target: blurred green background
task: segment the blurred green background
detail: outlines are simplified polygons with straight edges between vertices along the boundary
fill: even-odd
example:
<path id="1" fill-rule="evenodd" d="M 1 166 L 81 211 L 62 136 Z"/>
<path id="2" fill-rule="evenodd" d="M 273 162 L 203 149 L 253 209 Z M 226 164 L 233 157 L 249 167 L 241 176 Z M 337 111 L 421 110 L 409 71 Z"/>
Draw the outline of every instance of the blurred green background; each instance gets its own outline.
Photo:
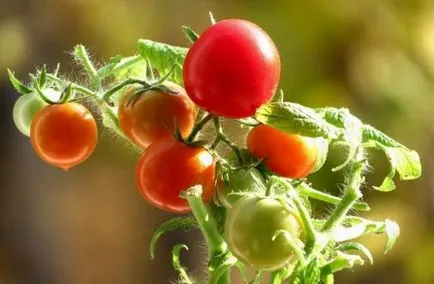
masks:
<path id="1" fill-rule="evenodd" d="M 60 61 L 65 77 L 76 78 L 69 52 L 76 43 L 86 44 L 97 62 L 118 54 L 133 55 L 137 38 L 146 38 L 186 46 L 187 41 L 179 29 L 183 23 L 200 32 L 208 25 L 208 11 L 212 10 L 216 18 L 243 18 L 258 24 L 270 34 L 280 51 L 282 62 L 281 85 L 288 100 L 312 106 L 346 106 L 364 121 L 377 127 L 421 154 L 424 176 L 416 181 L 398 183 L 398 189 L 390 193 L 375 192 L 366 187 L 366 198 L 374 208 L 367 216 L 377 219 L 391 218 L 400 224 L 402 234 L 397 246 L 390 254 L 383 256 L 385 238 L 381 236 L 367 237 L 364 242 L 374 252 L 375 266 L 366 265 L 337 275 L 337 283 L 406 283 L 427 284 L 434 283 L 434 164 L 431 160 L 434 143 L 434 0 L 333 0 L 294 1 L 290 0 L 213 0 L 131 0 L 0 0 L 0 283 L 14 284 L 167 283 L 176 278 L 170 263 L 170 245 L 179 242 L 187 242 L 191 248 L 184 261 L 195 275 L 202 275 L 205 269 L 203 244 L 198 233 L 172 233 L 163 239 L 158 248 L 157 259 L 149 261 L 148 243 L 152 233 L 162 221 L 171 217 L 145 203 L 135 189 L 134 178 L 135 154 L 109 133 L 102 131 L 99 147 L 92 158 L 67 174 L 40 161 L 34 153 L 28 140 L 14 128 L 11 111 L 17 96 L 6 79 L 6 67 L 13 69 L 19 78 L 28 79 L 27 74 L 46 63 L 53 68 Z M 387 170 L 385 158 L 380 153 L 371 153 L 375 170 L 369 176 L 369 183 L 378 183 Z M 325 173 L 314 177 L 331 190 L 338 188 L 336 176 Z"/>

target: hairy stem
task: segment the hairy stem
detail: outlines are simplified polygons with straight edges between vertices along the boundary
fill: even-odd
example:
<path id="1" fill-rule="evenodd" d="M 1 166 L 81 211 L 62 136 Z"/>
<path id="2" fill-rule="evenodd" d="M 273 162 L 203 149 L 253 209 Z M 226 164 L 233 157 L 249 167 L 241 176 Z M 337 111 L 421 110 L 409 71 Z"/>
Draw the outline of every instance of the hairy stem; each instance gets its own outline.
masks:
<path id="1" fill-rule="evenodd" d="M 210 259 L 217 254 L 221 254 L 227 251 L 227 245 L 223 239 L 219 232 L 215 221 L 213 217 L 208 210 L 206 206 L 201 199 L 201 195 L 202 191 L 199 187 L 195 187 L 186 192 L 185 196 L 200 227 L 203 234 L 208 245 Z"/>
<path id="2" fill-rule="evenodd" d="M 92 81 L 93 86 L 98 89 L 101 89 L 101 81 L 98 75 L 97 71 L 94 66 L 90 59 L 86 49 L 83 45 L 80 44 L 74 47 L 74 55 L 76 59 L 84 68 L 88 74 Z"/>
<path id="3" fill-rule="evenodd" d="M 355 160 L 350 166 L 349 177 L 350 179 L 347 187 L 346 188 L 342 199 L 336 207 L 333 212 L 324 225 L 321 232 L 327 233 L 332 231 L 336 227 L 340 225 L 349 211 L 353 208 L 357 200 L 362 197 L 362 192 L 361 194 L 360 187 L 364 180 L 363 175 L 363 171 L 366 166 L 366 161 L 364 155 L 363 148 L 359 147 L 356 151 Z"/>

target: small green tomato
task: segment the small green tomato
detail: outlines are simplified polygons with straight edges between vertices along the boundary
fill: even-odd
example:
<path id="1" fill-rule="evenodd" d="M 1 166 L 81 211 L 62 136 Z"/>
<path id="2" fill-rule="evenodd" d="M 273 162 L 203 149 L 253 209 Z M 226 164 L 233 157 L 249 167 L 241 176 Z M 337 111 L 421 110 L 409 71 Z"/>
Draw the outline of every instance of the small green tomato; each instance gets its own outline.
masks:
<path id="1" fill-rule="evenodd" d="M 36 93 L 32 93 L 20 96 L 15 103 L 13 109 L 13 116 L 14 122 L 17 128 L 20 132 L 26 136 L 30 137 L 30 128 L 32 120 L 36 113 L 48 104 L 42 100 Z"/>
<path id="2" fill-rule="evenodd" d="M 298 215 L 295 211 L 289 210 L 279 201 L 273 198 L 267 197 L 252 197 L 246 196 L 237 201 L 228 212 L 225 227 L 225 239 L 231 251 L 239 260 L 257 270 L 267 271 L 279 269 L 288 263 L 294 255 L 292 250 L 285 236 L 276 233 L 281 230 L 288 232 L 295 242 L 302 244 L 299 238 L 302 238 L 303 226 Z"/>
<path id="3" fill-rule="evenodd" d="M 30 128 L 32 120 L 35 115 L 39 110 L 48 105 L 37 93 L 29 93 L 31 94 L 22 95 L 18 98 L 14 105 L 13 110 L 13 116 L 14 122 L 19 131 L 26 136 L 30 137 Z M 55 90 L 51 88 L 45 88 L 42 92 L 48 99 L 52 101 L 56 101 L 60 98 L 61 92 Z"/>

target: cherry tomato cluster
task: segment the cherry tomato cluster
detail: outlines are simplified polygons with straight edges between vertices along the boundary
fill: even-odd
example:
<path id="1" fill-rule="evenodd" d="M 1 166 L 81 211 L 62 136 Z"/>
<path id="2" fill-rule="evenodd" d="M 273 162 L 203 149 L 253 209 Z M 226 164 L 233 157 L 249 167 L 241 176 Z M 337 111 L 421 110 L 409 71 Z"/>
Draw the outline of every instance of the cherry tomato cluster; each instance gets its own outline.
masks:
<path id="1" fill-rule="evenodd" d="M 270 195 L 268 178 L 271 174 L 294 179 L 304 178 L 312 172 L 318 160 L 319 150 L 317 139 L 287 133 L 271 126 L 260 124 L 253 127 L 247 135 L 247 149 L 240 149 L 220 132 L 214 143 L 198 143 L 196 136 L 206 122 L 213 120 L 217 126 L 220 118 L 237 119 L 253 116 L 260 106 L 270 101 L 276 91 L 280 76 L 280 58 L 276 47 L 268 35 L 256 25 L 243 20 L 224 20 L 209 27 L 188 50 L 183 67 L 183 79 L 185 88 L 167 80 L 140 92 L 133 88 L 124 92 L 118 105 L 117 118 L 121 129 L 129 140 L 143 150 L 136 167 L 136 180 L 139 191 L 145 200 L 157 207 L 173 213 L 187 213 L 191 211 L 188 203 L 180 194 L 196 185 L 202 185 L 202 199 L 206 202 L 213 202 L 227 209 L 224 235 L 231 251 L 239 260 L 259 270 L 275 270 L 285 265 L 294 255 L 285 235 L 276 235 L 276 232 L 283 231 L 297 241 L 298 246 L 303 246 L 303 225 L 296 210 Z M 79 164 L 87 159 L 95 149 L 97 141 L 97 125 L 93 116 L 85 106 L 74 102 L 48 104 L 34 94 L 24 96 L 18 100 L 14 109 L 14 118 L 22 112 L 29 114 L 25 119 L 17 120 L 17 127 L 25 134 L 30 136 L 33 147 L 42 160 L 66 170 Z M 222 141 L 231 146 L 233 153 L 225 159 L 220 157 L 215 146 Z"/>

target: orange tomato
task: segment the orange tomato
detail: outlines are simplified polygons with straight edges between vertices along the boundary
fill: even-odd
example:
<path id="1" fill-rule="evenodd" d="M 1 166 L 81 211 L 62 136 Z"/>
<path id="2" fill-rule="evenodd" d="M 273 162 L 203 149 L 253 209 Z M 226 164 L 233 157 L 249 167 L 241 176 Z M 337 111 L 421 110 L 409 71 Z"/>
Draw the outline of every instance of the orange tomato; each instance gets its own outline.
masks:
<path id="1" fill-rule="evenodd" d="M 175 130 L 174 123 L 175 119 L 182 135 L 185 137 L 190 133 L 194 125 L 195 115 L 194 105 L 188 97 L 182 87 L 170 82 L 165 82 L 164 85 L 176 94 L 167 93 L 154 90 L 147 91 L 139 96 L 133 104 L 127 105 L 132 95 L 131 91 L 124 96 L 119 107 L 118 114 L 120 125 L 125 133 L 134 143 L 143 148 L 147 147 L 154 142 L 170 137 Z"/>
<path id="2" fill-rule="evenodd" d="M 247 139 L 247 145 L 250 152 L 256 157 L 260 159 L 264 159 L 264 165 L 273 172 L 282 176 L 292 178 L 302 178 L 307 176 L 314 169 L 318 154 L 318 147 L 315 139 L 294 134 L 290 134 L 270 126 L 264 125 L 258 125 L 249 132 Z"/>
<path id="3" fill-rule="evenodd" d="M 208 201 L 212 198 L 215 190 L 215 162 L 212 155 L 202 147 L 190 147 L 175 139 L 169 139 L 155 142 L 144 151 L 138 163 L 136 170 L 136 179 L 139 191 L 146 200 L 157 207 L 170 212 L 181 213 L 186 213 L 191 211 L 187 201 L 179 196 L 181 192 L 186 190 L 195 185 L 202 185 L 202 196 L 203 200 Z"/>
<path id="4" fill-rule="evenodd" d="M 70 103 L 49 105 L 38 111 L 32 121 L 30 133 L 31 141 L 33 147 L 38 156 L 47 163 L 61 168 L 67 170 L 81 163 L 89 157 L 95 149 L 97 141 L 97 125 L 91 113 L 83 106 L 77 103 Z"/>

